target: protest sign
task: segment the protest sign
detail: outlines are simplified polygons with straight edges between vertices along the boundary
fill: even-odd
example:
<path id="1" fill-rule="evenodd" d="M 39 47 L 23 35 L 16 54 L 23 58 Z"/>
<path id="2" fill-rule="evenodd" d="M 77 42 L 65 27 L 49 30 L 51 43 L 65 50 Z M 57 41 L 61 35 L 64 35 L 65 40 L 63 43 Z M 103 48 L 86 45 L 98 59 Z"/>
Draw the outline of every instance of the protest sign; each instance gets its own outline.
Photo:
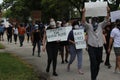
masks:
<path id="1" fill-rule="evenodd" d="M 117 20 L 115 19 L 120 19 L 120 10 L 118 10 L 116 11 L 110 12 L 111 18 L 111 22 L 115 22 Z"/>
<path id="2" fill-rule="evenodd" d="M 62 38 L 61 41 L 66 41 L 68 37 L 69 32 L 72 30 L 72 26 L 68 26 L 66 27 L 62 27 L 64 31 L 65 30 L 66 33 L 67 34 L 62 37 L 60 38 Z"/>
<path id="3" fill-rule="evenodd" d="M 58 41 L 67 41 L 67 38 L 69 33 L 72 28 L 73 27 L 61 27 L 59 28 L 47 30 L 46 29 L 47 39 L 48 42 L 56 41 L 60 40 Z"/>
<path id="4" fill-rule="evenodd" d="M 85 15 L 87 17 L 92 17 L 103 16 L 107 16 L 107 2 L 103 2 L 97 1 L 99 2 L 86 2 L 85 5 L 86 12 Z"/>
<path id="5" fill-rule="evenodd" d="M 60 40 L 58 38 L 58 34 L 57 36 L 58 32 L 57 29 L 49 29 L 51 30 L 46 30 L 47 40 L 49 42 Z"/>
<path id="6" fill-rule="evenodd" d="M 59 28 L 58 29 L 58 39 L 61 41 L 66 41 L 67 39 L 66 38 L 67 36 L 65 27 L 61 27 Z"/>
<path id="7" fill-rule="evenodd" d="M 79 29 L 77 30 L 73 30 L 74 37 L 76 49 L 79 49 L 86 48 L 86 44 L 84 32 L 84 29 Z"/>

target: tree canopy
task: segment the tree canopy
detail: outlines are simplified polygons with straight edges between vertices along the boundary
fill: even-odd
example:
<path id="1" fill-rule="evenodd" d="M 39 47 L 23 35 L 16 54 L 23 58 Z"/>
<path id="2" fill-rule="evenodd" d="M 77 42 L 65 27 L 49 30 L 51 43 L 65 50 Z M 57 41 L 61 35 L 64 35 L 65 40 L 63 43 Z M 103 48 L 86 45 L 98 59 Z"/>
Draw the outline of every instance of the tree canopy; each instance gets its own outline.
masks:
<path id="1" fill-rule="evenodd" d="M 19 19 L 21 21 L 27 21 L 30 16 L 31 16 L 31 12 L 35 10 L 40 10 L 42 13 L 42 21 L 47 22 L 49 19 L 50 18 L 52 17 L 56 19 L 57 20 L 61 20 L 65 19 L 67 20 L 71 18 L 75 18 L 74 13 L 75 13 L 74 10 L 75 9 L 77 10 L 79 15 L 77 15 L 77 17 L 81 17 L 82 13 L 81 14 L 81 10 L 84 6 L 84 3 L 88 1 L 90 0 L 87 0 L 3 0 L 3 2 L 0 7 L 0 9 L 4 9 L 6 11 L 4 15 L 4 16 L 9 18 L 10 17 Z M 107 1 L 109 6 L 111 9 L 113 11 L 118 9 L 120 2 L 120 0 L 105 0 L 103 1 Z M 91 0 L 92 1 L 98 1 L 96 0 Z"/>

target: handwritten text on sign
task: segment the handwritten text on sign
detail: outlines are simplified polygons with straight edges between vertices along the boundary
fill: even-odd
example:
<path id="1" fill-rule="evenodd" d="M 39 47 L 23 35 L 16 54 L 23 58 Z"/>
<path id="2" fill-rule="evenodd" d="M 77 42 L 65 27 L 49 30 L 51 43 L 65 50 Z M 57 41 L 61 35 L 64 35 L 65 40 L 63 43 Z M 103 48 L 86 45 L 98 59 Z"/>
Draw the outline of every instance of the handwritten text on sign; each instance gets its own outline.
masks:
<path id="1" fill-rule="evenodd" d="M 61 28 L 51 29 L 46 31 L 47 37 L 48 42 L 56 41 L 60 40 L 58 41 L 66 41 L 69 33 L 72 28 L 73 27 L 59 27 Z"/>
<path id="2" fill-rule="evenodd" d="M 80 30 L 75 30 L 73 31 L 75 43 L 76 49 L 79 49 L 86 48 L 86 43 L 85 39 L 84 30 L 82 29 L 78 29 Z"/>

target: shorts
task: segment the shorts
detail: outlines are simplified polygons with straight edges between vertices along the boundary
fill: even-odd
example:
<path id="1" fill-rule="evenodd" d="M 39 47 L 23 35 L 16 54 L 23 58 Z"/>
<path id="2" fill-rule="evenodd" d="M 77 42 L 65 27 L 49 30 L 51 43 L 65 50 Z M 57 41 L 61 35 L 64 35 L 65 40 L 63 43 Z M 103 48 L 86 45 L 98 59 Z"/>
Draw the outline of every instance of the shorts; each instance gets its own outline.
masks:
<path id="1" fill-rule="evenodd" d="M 120 47 L 114 47 L 114 51 L 116 56 L 120 56 Z"/>

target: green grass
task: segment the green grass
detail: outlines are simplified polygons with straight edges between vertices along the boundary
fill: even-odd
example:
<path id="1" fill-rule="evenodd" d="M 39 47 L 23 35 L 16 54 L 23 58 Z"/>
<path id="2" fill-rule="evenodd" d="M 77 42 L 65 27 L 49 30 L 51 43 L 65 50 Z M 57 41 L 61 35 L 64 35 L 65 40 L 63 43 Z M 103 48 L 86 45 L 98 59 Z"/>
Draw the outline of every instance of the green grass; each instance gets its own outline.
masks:
<path id="1" fill-rule="evenodd" d="M 8 53 L 0 53 L 0 80 L 39 80 L 36 75 L 36 74 L 31 67 L 32 66 L 27 65 L 26 63 L 19 59 L 17 58 L 19 57 L 16 57 Z"/>
<path id="2" fill-rule="evenodd" d="M 1 42 L 0 45 L 0 49 L 5 49 L 5 47 Z"/>

